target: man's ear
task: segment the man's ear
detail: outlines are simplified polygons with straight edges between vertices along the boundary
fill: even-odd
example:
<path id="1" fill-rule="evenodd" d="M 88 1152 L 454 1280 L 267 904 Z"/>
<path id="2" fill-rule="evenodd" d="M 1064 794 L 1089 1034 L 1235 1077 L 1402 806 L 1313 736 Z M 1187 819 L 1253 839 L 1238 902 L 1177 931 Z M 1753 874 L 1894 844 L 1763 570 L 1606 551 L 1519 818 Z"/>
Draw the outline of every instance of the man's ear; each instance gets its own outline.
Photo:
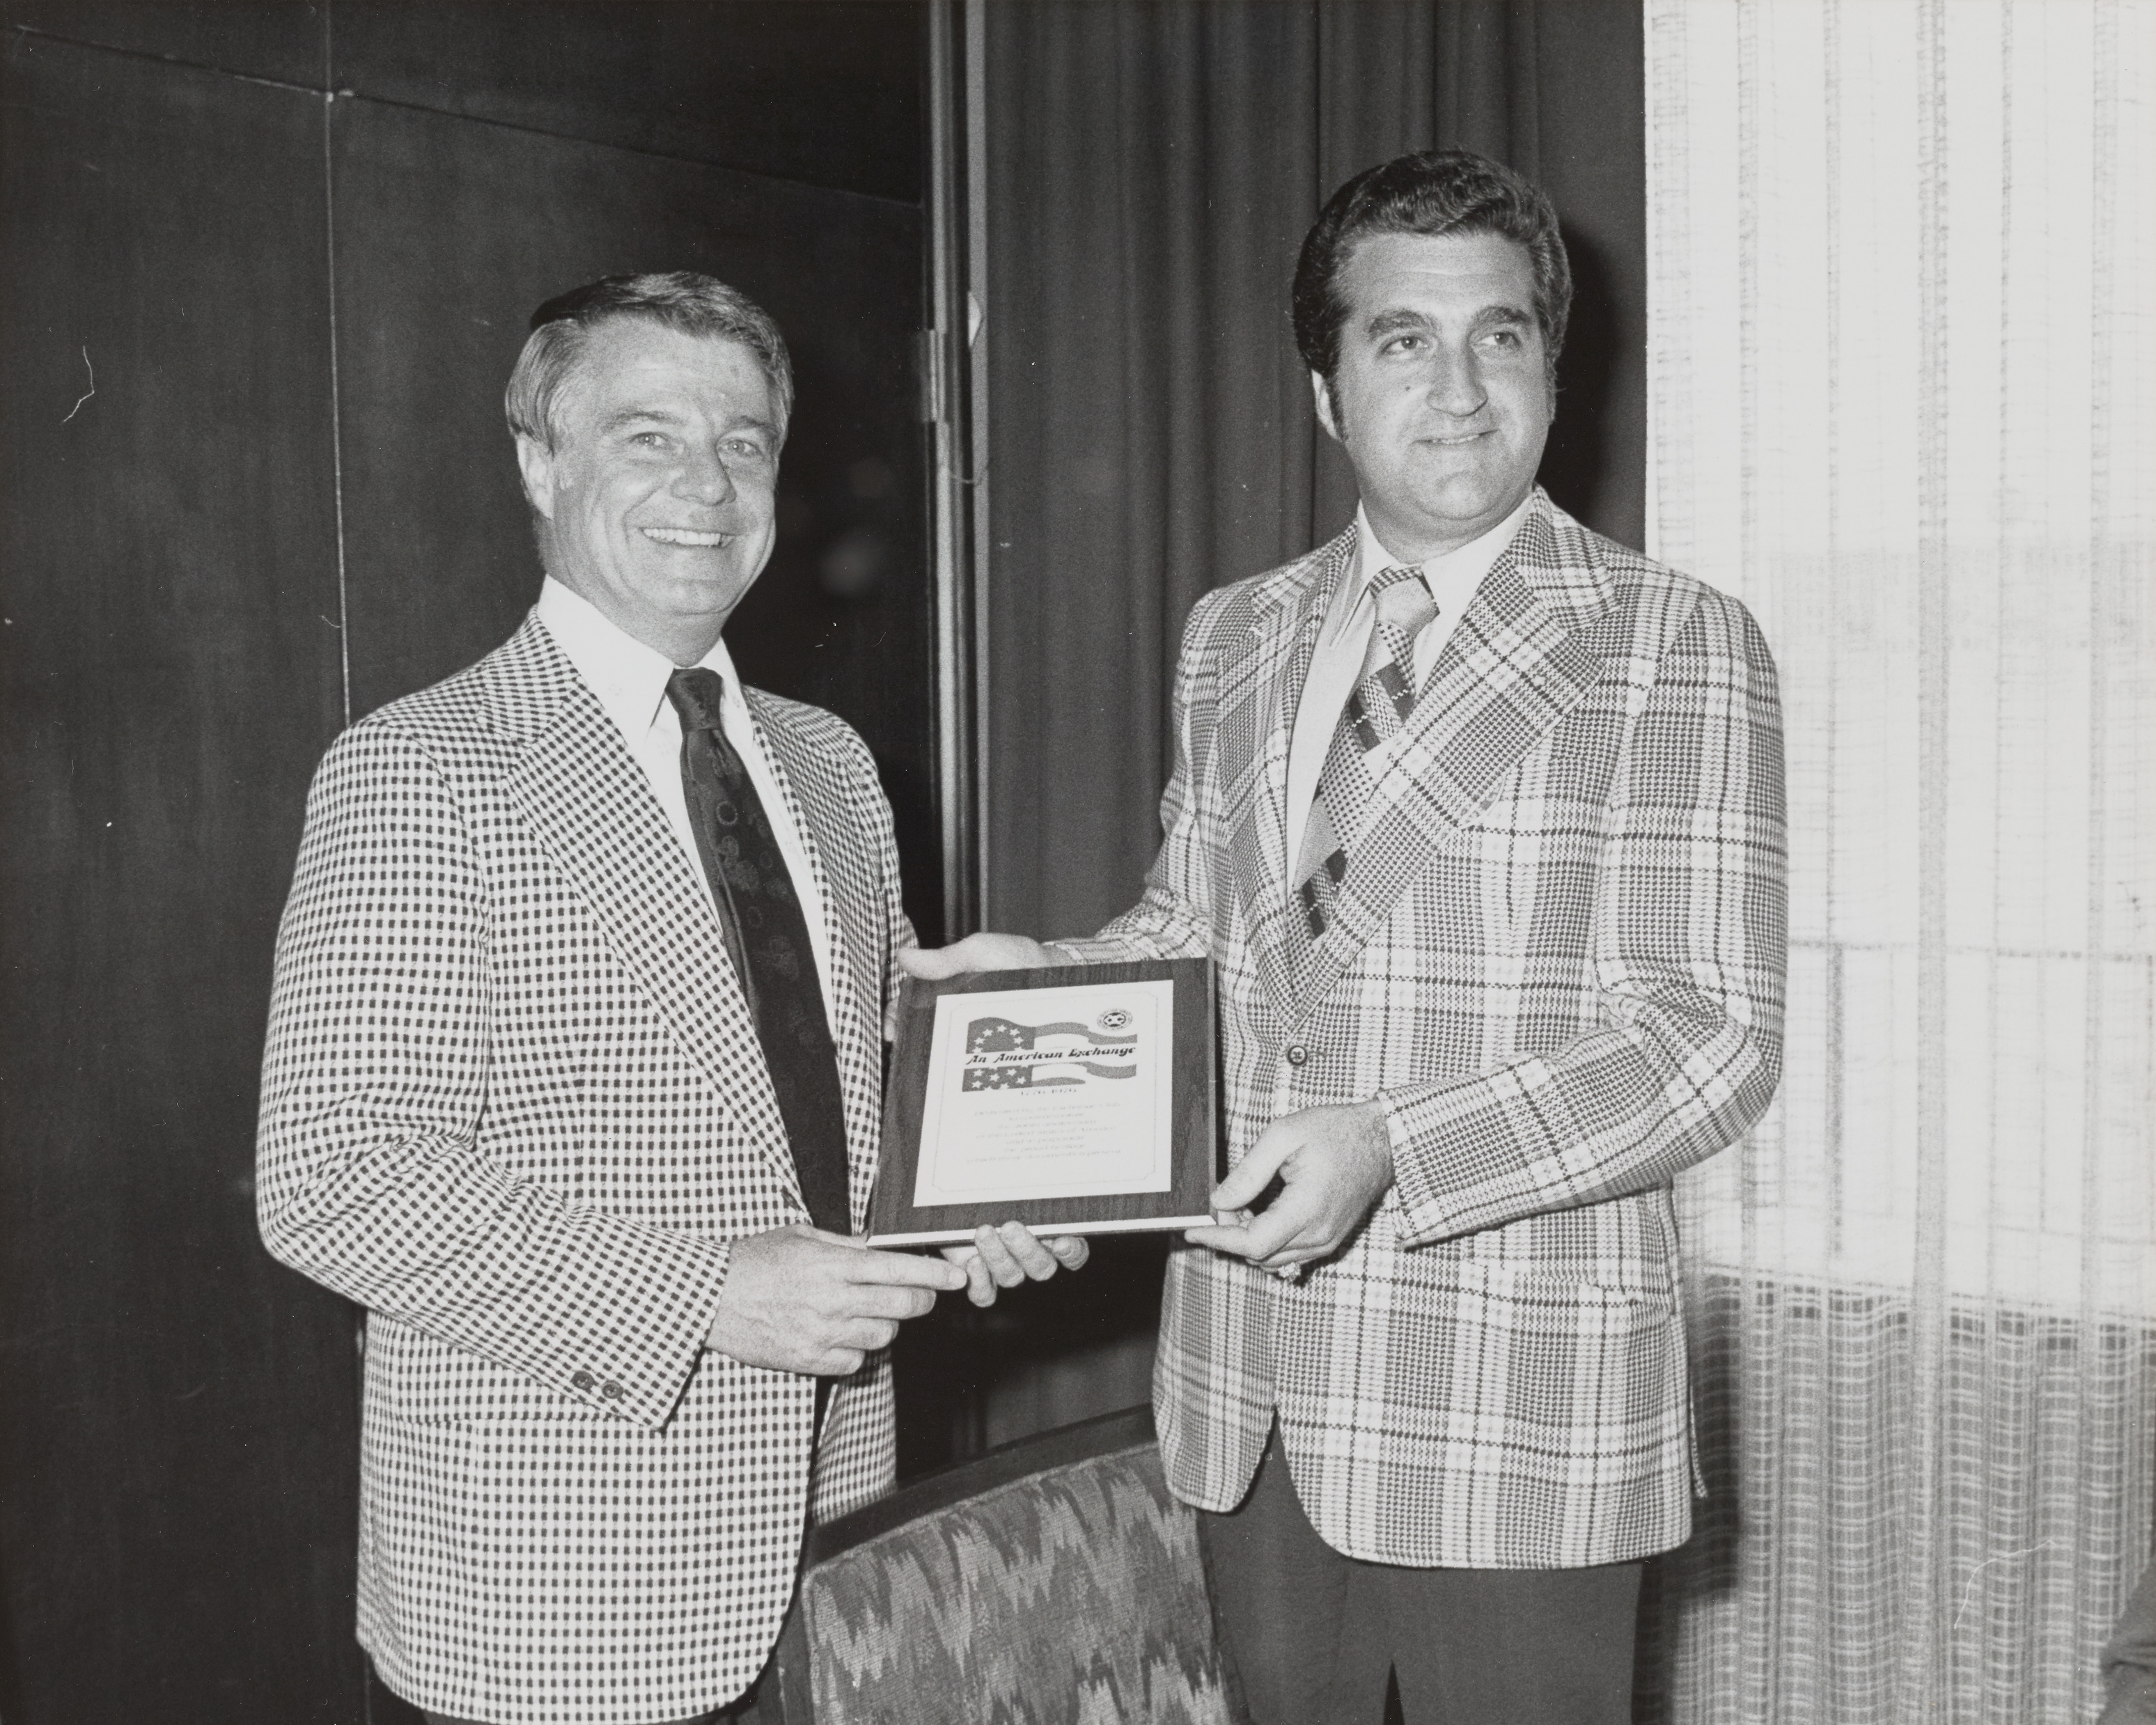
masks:
<path id="1" fill-rule="evenodd" d="M 516 455 L 524 491 L 531 507 L 542 516 L 551 521 L 553 514 L 554 455 L 551 449 L 536 439 L 520 433 L 516 439 Z"/>
<path id="2" fill-rule="evenodd" d="M 1323 429 L 1344 448 L 1346 441 L 1340 430 L 1335 417 L 1331 388 L 1323 376 L 1313 370 L 1310 374 L 1316 415 Z"/>

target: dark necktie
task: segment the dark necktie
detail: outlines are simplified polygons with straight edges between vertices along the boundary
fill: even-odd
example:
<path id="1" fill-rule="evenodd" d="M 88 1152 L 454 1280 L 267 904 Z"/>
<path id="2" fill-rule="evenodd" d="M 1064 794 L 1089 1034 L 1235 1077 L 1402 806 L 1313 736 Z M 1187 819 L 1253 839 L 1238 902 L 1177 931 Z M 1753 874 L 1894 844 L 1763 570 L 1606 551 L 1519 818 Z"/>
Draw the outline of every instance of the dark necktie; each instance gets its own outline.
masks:
<path id="1" fill-rule="evenodd" d="M 748 1003 L 791 1146 L 803 1196 L 816 1226 L 839 1234 L 850 1233 L 845 1127 L 835 1054 L 803 911 L 754 783 L 721 727 L 722 679 L 709 669 L 676 670 L 666 690 L 683 725 L 681 774 L 697 848 L 716 902 L 727 950 Z"/>
<path id="2" fill-rule="evenodd" d="M 1361 836 L 1374 802 L 1375 782 L 1368 758 L 1372 751 L 1400 733 L 1416 702 L 1413 651 L 1414 638 L 1438 614 L 1418 568 L 1396 566 L 1380 571 L 1371 582 L 1378 619 L 1356 686 L 1346 701 L 1332 737 L 1304 834 L 1297 869 L 1299 904 L 1311 939 L 1322 937 L 1332 918 L 1338 886 L 1347 873 L 1350 846 Z"/>

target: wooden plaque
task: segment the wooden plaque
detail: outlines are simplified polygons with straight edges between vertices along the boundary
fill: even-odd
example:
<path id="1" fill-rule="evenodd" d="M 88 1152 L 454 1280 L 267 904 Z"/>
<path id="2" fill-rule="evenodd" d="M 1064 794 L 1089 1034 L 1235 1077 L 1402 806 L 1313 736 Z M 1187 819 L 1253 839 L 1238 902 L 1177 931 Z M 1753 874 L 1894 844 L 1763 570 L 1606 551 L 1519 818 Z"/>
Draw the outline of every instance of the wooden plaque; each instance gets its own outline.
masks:
<path id="1" fill-rule="evenodd" d="M 872 1245 L 960 1243 L 980 1224 L 1019 1220 L 1039 1234 L 1163 1231 L 1211 1222 L 1207 1200 L 1217 1181 L 1214 986 L 1209 960 L 1178 959 L 978 973 L 927 984 L 911 978 L 903 984 L 867 1242 Z"/>

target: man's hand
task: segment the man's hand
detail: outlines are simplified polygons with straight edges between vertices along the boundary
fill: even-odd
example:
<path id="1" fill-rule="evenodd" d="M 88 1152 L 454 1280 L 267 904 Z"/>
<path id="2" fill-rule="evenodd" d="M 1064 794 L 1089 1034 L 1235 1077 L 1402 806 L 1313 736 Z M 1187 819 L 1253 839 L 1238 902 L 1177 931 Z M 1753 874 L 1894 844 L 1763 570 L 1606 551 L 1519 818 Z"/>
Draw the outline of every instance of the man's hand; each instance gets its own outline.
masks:
<path id="1" fill-rule="evenodd" d="M 995 1302 L 998 1288 L 1015 1287 L 1026 1280 L 1046 1281 L 1061 1269 L 1073 1271 L 1083 1266 L 1091 1254 L 1088 1243 L 1083 1236 L 1068 1235 L 1040 1240 L 1023 1224 L 1011 1220 L 995 1229 L 983 1224 L 976 1230 L 973 1245 L 943 1247 L 944 1260 L 965 1271 L 969 1300 L 978 1307 L 988 1307 Z"/>
<path id="2" fill-rule="evenodd" d="M 937 1291 L 955 1291 L 968 1283 L 964 1271 L 937 1259 L 868 1249 L 845 1237 L 797 1224 L 739 1240 L 732 1245 L 727 1276 L 707 1339 L 708 1348 L 751 1365 L 805 1374 L 844 1375 L 859 1368 L 866 1353 L 891 1343 L 902 1320 L 925 1315 L 933 1306 Z"/>
<path id="3" fill-rule="evenodd" d="M 940 949 L 906 949 L 896 954 L 899 968 L 918 980 L 936 981 L 978 972 L 1053 967 L 1065 963 L 1036 941 L 1024 936 L 982 932 Z"/>
<path id="4" fill-rule="evenodd" d="M 1284 1188 L 1264 1212 L 1239 1224 L 1197 1227 L 1186 1232 L 1187 1241 L 1247 1260 L 1263 1270 L 1277 1271 L 1327 1257 L 1344 1243 L 1382 1198 L 1394 1179 L 1389 1138 L 1382 1107 L 1373 1102 L 1312 1107 L 1275 1121 L 1214 1193 L 1209 1204 L 1217 1213 L 1245 1211 L 1277 1174 Z"/>

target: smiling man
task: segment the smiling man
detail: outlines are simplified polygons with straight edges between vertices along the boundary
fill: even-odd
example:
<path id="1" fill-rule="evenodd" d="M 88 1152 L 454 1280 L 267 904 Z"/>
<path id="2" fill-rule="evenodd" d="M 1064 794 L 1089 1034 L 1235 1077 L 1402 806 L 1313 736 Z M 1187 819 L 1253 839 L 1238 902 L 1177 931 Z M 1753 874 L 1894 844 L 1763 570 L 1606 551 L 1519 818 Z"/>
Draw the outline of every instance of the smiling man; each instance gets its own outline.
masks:
<path id="1" fill-rule="evenodd" d="M 1571 290 L 1553 211 L 1530 182 L 1486 158 L 1454 151 L 1399 157 L 1342 186 L 1306 237 L 1294 285 L 1294 325 L 1321 421 L 1353 462 L 1362 502 L 1350 530 L 1305 559 L 1207 595 L 1189 618 L 1175 685 L 1176 766 L 1163 804 L 1164 840 L 1140 903 L 1093 937 L 1057 943 L 988 934 L 902 961 L 920 975 L 1031 963 L 1210 954 L 1219 977 L 1229 1173 L 1168 1276 L 1154 1399 L 1169 1483 L 1199 1515 L 1217 1615 L 1255 1725 L 1381 1721 L 1391 1680 L 1409 1722 L 1624 1725 L 1640 1560 L 1686 1539 L 1694 1476 L 1671 1181 L 1758 1118 L 1779 1076 L 1784 973 L 1784 806 L 1774 669 L 1753 621 L 1738 603 L 1583 528 L 1537 487 Z"/>
<path id="2" fill-rule="evenodd" d="M 958 1263 L 866 1250 L 854 1241 L 875 1169 L 884 1019 L 895 952 L 911 945 L 888 811 L 865 746 L 833 715 L 742 687 L 720 634 L 773 551 L 777 475 L 793 397 L 785 344 L 760 308 L 711 278 L 680 274 L 605 279 L 542 305 L 507 389 L 506 410 L 546 575 L 536 608 L 507 644 L 459 675 L 376 712 L 340 737 L 318 773 L 278 951 L 259 1141 L 261 1230 L 275 1255 L 366 1307 L 358 1633 L 389 1686 L 441 1721 L 636 1725 L 714 1717 L 757 1678 L 788 1606 L 805 1519 L 838 1514 L 888 1487 L 893 1466 L 888 1343 L 942 1291 L 993 1291 L 1083 1261 L 1084 1244 L 987 1231 Z"/>

